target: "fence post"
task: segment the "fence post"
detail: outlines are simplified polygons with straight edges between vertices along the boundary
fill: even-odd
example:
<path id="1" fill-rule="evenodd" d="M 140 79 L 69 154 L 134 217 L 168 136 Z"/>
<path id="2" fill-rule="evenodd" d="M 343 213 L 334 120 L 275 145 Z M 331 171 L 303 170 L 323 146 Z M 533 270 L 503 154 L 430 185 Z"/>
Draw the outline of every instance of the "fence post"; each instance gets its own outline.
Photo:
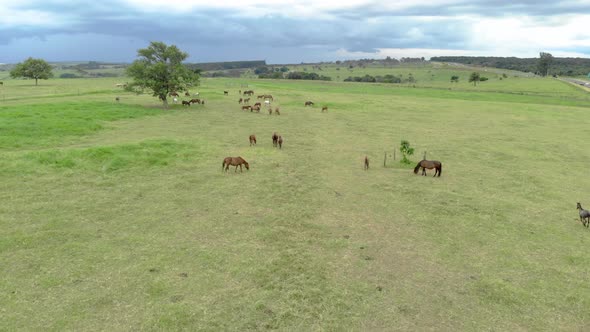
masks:
<path id="1" fill-rule="evenodd" d="M 394 162 L 396 159 L 396 151 L 394 148 L 394 152 L 393 156 Z"/>
<path id="2" fill-rule="evenodd" d="M 426 160 L 426 153 L 427 155 L 426 151 L 424 151 L 424 155 L 423 159 Z"/>
<path id="3" fill-rule="evenodd" d="M 386 167 L 386 164 L 387 152 L 384 152 L 384 167 Z"/>

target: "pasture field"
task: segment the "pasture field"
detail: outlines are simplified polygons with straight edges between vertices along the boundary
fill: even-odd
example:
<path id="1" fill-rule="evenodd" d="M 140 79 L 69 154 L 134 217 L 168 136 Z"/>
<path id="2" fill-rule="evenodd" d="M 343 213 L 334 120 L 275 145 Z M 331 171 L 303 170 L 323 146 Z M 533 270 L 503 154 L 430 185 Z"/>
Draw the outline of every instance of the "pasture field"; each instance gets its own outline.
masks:
<path id="1" fill-rule="evenodd" d="M 162 110 L 154 97 L 124 93 L 113 86 L 123 79 L 82 79 L 41 81 L 37 88 L 28 81 L 7 80 L 0 91 L 0 330 L 288 330 L 437 330 L 452 331 L 511 330 L 584 331 L 590 329 L 590 232 L 579 223 L 576 201 L 590 209 L 588 162 L 590 155 L 590 101 L 584 91 L 554 79 L 518 78 L 518 85 L 510 78 L 490 90 L 435 88 L 356 83 L 299 81 L 204 79 L 196 90 L 207 104 Z M 384 168 L 383 153 L 391 154 L 405 138 L 417 151 L 411 159 L 417 162 L 423 154 L 444 164 L 441 178 L 415 176 L 411 168 L 390 160 Z M 239 111 L 238 89 L 273 94 L 281 116 Z M 250 171 L 222 173 L 223 157 L 240 155 L 250 163 Z M 271 135 L 276 130 L 285 140 L 282 151 L 272 147 Z M 249 147 L 248 135 L 257 134 L 258 146 Z M 364 155 L 370 158 L 371 169 L 363 171 Z M 307 99 L 317 103 L 313 108 L 302 106 Z M 329 105 L 328 113 L 319 112 L 322 105 Z"/>

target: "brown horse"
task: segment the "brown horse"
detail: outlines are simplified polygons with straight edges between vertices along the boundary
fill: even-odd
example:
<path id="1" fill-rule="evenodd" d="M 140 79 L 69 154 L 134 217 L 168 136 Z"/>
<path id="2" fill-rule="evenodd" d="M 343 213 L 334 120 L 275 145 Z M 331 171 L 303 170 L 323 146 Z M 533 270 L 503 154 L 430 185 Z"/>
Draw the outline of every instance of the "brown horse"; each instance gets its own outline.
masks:
<path id="1" fill-rule="evenodd" d="M 260 106 L 258 105 L 254 105 L 256 106 L 251 107 L 251 112 L 253 111 L 260 112 Z"/>
<path id="2" fill-rule="evenodd" d="M 198 99 L 191 99 L 190 102 L 191 103 L 195 104 L 193 103 L 200 104 L 201 102 L 201 100 L 197 98 Z"/>
<path id="3" fill-rule="evenodd" d="M 322 112 L 327 111 L 328 111 L 328 107 L 327 106 L 323 106 L 321 110 Z"/>
<path id="4" fill-rule="evenodd" d="M 235 172 L 237 172 L 237 167 L 240 166 L 241 173 L 242 171 L 242 165 L 244 165 L 248 171 L 249 169 L 249 164 L 241 157 L 225 157 L 223 161 L 222 166 L 222 170 L 225 168 L 226 173 L 230 165 L 235 167 Z"/>
<path id="5" fill-rule="evenodd" d="M 275 109 L 275 113 L 278 115 L 280 115 L 279 107 L 276 107 Z"/>
<path id="6" fill-rule="evenodd" d="M 368 170 L 369 168 L 369 160 L 367 156 L 365 156 L 364 163 L 364 170 Z"/>
<path id="7" fill-rule="evenodd" d="M 244 106 L 242 106 L 242 110 L 246 110 L 246 111 L 252 108 L 250 107 L 252 106 L 246 105 Z"/>
<path id="8" fill-rule="evenodd" d="M 178 93 L 174 92 L 172 92 L 168 95 L 171 97 L 179 97 Z"/>
<path id="9" fill-rule="evenodd" d="M 182 103 L 183 106 L 189 106 L 192 104 L 190 103 L 192 102 L 183 100 Z"/>
<path id="10" fill-rule="evenodd" d="M 276 132 L 274 132 L 272 136 L 273 144 L 274 147 L 278 146 L 277 145 L 279 136 L 278 136 Z"/>
<path id="11" fill-rule="evenodd" d="M 440 177 L 442 170 L 442 163 L 439 161 L 421 160 L 414 169 L 414 173 L 417 174 L 421 166 L 422 168 L 422 175 L 426 177 L 426 169 L 435 169 L 435 173 L 434 176 L 438 175 Z"/>
<path id="12" fill-rule="evenodd" d="M 305 106 L 312 106 L 315 104 L 311 101 L 306 101 L 305 104 Z"/>
<path id="13" fill-rule="evenodd" d="M 245 103 L 249 103 L 250 99 L 251 98 L 246 98 L 242 101 Z"/>
<path id="14" fill-rule="evenodd" d="M 254 105 L 254 107 L 258 106 L 261 107 L 261 103 L 260 102 L 256 102 Z"/>
<path id="15" fill-rule="evenodd" d="M 579 210 L 580 221 L 582 222 L 583 226 L 590 228 L 590 211 L 583 209 L 580 203 L 578 201 L 577 205 L 577 209 Z"/>
<path id="16" fill-rule="evenodd" d="M 256 137 L 253 133 L 253 135 L 250 135 L 249 138 L 250 146 L 252 146 L 252 144 L 256 145 Z"/>
<path id="17" fill-rule="evenodd" d="M 240 103 L 238 104 L 242 104 L 243 100 L 241 97 L 238 102 Z"/>
<path id="18" fill-rule="evenodd" d="M 272 108 L 270 108 L 268 109 L 269 115 L 272 115 Z"/>
<path id="19" fill-rule="evenodd" d="M 280 149 L 282 149 L 283 140 L 282 136 L 279 136 L 278 139 L 278 144 Z"/>
<path id="20" fill-rule="evenodd" d="M 190 97 L 190 93 L 187 91 L 186 90 L 185 95 L 186 97 Z"/>

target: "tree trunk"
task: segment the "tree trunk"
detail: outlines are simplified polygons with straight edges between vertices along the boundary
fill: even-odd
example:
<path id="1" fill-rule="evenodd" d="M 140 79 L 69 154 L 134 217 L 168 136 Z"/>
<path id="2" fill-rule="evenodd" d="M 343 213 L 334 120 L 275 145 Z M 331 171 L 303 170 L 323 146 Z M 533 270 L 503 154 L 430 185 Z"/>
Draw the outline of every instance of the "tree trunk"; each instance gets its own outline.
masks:
<path id="1" fill-rule="evenodd" d="M 38 78 L 35 78 L 36 87 L 38 84 Z"/>
<path id="2" fill-rule="evenodd" d="M 164 108 L 168 109 L 168 103 L 166 98 L 165 96 L 162 100 L 163 102 Z"/>

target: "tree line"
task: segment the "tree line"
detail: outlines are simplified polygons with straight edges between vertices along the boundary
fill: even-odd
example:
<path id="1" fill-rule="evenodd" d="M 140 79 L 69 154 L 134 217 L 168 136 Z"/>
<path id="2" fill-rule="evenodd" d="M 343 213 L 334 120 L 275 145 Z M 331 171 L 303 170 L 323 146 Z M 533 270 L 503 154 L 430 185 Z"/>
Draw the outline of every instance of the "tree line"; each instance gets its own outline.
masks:
<path id="1" fill-rule="evenodd" d="M 529 72 L 545 76 L 546 75 L 573 76 L 586 75 L 590 73 L 590 59 L 586 58 L 571 58 L 553 57 L 548 53 L 542 52 L 539 58 L 496 57 L 479 57 L 457 56 L 445 56 L 433 57 L 429 60 L 439 62 L 451 62 L 477 66 L 493 67 L 497 68 Z M 546 73 L 542 71 L 546 69 Z"/>

